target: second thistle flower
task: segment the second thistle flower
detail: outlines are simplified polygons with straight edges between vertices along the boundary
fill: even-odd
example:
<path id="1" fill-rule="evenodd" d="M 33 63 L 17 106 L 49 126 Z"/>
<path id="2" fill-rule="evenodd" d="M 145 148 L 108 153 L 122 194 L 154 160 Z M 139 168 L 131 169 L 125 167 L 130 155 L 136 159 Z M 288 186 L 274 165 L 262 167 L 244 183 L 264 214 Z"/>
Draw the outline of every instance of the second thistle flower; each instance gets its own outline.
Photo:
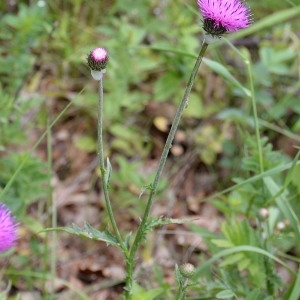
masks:
<path id="1" fill-rule="evenodd" d="M 14 246 L 17 238 L 17 232 L 16 234 L 17 228 L 17 224 L 15 223 L 15 219 L 11 216 L 11 212 L 4 204 L 0 204 L 0 252 L 2 252 L 8 250 Z"/>
<path id="2" fill-rule="evenodd" d="M 223 34 L 227 32 L 232 32 L 237 31 L 241 29 L 246 28 L 252 23 L 252 15 L 250 9 L 245 5 L 245 1 L 235 0 L 196 0 L 204 20 L 203 28 L 208 35 L 220 37 Z"/>

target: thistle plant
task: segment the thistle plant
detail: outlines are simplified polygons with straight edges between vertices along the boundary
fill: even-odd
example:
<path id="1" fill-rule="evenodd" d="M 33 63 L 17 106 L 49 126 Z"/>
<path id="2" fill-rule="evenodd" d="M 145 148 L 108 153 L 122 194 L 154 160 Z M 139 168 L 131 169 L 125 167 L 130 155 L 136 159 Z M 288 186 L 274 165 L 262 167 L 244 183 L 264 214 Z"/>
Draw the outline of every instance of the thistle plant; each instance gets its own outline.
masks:
<path id="1" fill-rule="evenodd" d="M 74 226 L 65 230 L 71 233 L 103 241 L 109 244 L 119 247 L 124 255 L 126 265 L 125 292 L 125 299 L 132 299 L 135 263 L 139 247 L 146 238 L 147 232 L 155 226 L 179 222 L 171 219 L 159 219 L 157 220 L 150 218 L 151 211 L 155 198 L 166 161 L 176 132 L 184 111 L 187 106 L 192 88 L 199 68 L 206 50 L 209 44 L 219 39 L 223 34 L 233 32 L 248 27 L 252 21 L 251 13 L 248 7 L 242 2 L 238 0 L 198 0 L 199 9 L 203 17 L 203 27 L 205 34 L 199 53 L 173 120 L 172 125 L 164 146 L 153 182 L 145 188 L 149 193 L 141 221 L 133 237 L 129 233 L 125 238 L 121 235 L 113 212 L 109 195 L 109 181 L 111 173 L 111 167 L 109 159 L 104 158 L 102 130 L 103 132 L 103 107 L 104 103 L 103 94 L 103 80 L 109 56 L 105 48 L 97 48 L 91 51 L 87 58 L 87 62 L 93 78 L 98 81 L 99 85 L 98 120 L 98 156 L 105 202 L 110 224 L 113 232 L 111 233 L 107 230 L 103 232 L 97 231 L 88 224 L 82 229 L 78 227 Z M 176 299 L 184 299 L 188 285 L 188 280 L 194 272 L 194 267 L 189 264 L 184 264 L 177 272 L 179 280 L 179 287 Z"/>
<path id="2" fill-rule="evenodd" d="M 19 225 L 15 222 L 15 218 L 11 216 L 11 212 L 4 204 L 0 204 L 0 252 L 2 252 L 6 251 L 10 249 L 15 245 L 17 238 L 17 225 Z"/>
<path id="3" fill-rule="evenodd" d="M 177 264 L 175 267 L 175 274 L 178 284 L 178 289 L 176 297 L 176 300 L 184 299 L 186 294 L 186 292 L 189 282 L 190 279 L 194 276 L 195 272 L 195 268 L 192 264 L 188 263 L 185 263 L 178 268 Z"/>

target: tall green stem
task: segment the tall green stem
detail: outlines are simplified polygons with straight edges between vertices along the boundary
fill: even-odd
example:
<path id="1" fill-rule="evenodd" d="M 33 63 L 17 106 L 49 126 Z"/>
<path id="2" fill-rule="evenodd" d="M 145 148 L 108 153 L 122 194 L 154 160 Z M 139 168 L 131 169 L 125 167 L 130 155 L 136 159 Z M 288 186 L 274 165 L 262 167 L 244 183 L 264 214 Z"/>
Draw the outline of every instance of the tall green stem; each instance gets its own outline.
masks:
<path id="1" fill-rule="evenodd" d="M 144 236 L 145 229 L 150 212 L 157 190 L 160 178 L 162 174 L 167 158 L 170 149 L 176 132 L 180 121 L 184 111 L 188 103 L 190 93 L 196 76 L 200 65 L 202 61 L 203 57 L 208 45 L 204 40 L 201 47 L 199 54 L 189 79 L 182 99 L 176 113 L 161 156 L 155 178 L 152 185 L 151 184 L 150 192 L 144 213 L 142 220 L 140 224 L 135 238 L 131 248 L 129 256 L 127 260 L 126 271 L 127 275 L 126 282 L 126 289 L 125 296 L 127 300 L 131 299 L 131 294 L 133 281 L 133 277 L 134 259 L 139 245 Z"/>
<path id="2" fill-rule="evenodd" d="M 251 92 L 251 101 L 253 113 L 254 123 L 255 127 L 255 131 L 259 161 L 260 169 L 260 173 L 264 173 L 263 154 L 261 143 L 259 125 L 256 102 L 254 85 L 253 78 L 251 63 L 250 53 L 245 51 L 246 58 L 245 61 L 247 68 L 248 75 Z"/>
<path id="3" fill-rule="evenodd" d="M 103 140 L 102 135 L 103 127 L 102 122 L 103 124 L 103 81 L 102 77 L 99 81 L 99 92 L 98 115 L 98 156 L 101 174 L 102 186 L 103 186 L 105 202 L 110 222 L 112 226 L 117 239 L 119 243 L 123 250 L 125 249 L 123 241 L 118 229 L 113 213 L 110 200 L 109 198 L 108 185 L 105 179 L 105 174 L 107 171 L 105 168 L 104 161 Z"/>

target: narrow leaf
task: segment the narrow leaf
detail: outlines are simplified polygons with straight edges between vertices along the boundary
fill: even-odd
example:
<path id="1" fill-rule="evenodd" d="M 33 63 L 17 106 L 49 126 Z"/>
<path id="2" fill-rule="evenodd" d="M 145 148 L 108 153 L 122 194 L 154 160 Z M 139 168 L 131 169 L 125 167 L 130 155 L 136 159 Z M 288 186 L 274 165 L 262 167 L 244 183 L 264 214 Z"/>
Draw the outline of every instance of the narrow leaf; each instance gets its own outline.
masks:
<path id="1" fill-rule="evenodd" d="M 290 223 L 294 230 L 294 232 L 298 241 L 300 240 L 300 226 L 298 218 L 287 199 L 286 194 L 285 192 L 282 192 L 282 190 L 275 182 L 271 177 L 267 177 L 263 179 L 263 180 L 270 193 L 275 199 L 275 201 L 280 210 L 284 216 L 284 217 L 288 219 Z"/>
<path id="2" fill-rule="evenodd" d="M 107 162 L 106 171 L 104 176 L 104 180 L 106 184 L 107 187 L 109 184 L 110 177 L 112 170 L 112 168 L 109 158 L 107 158 Z"/>
<path id="3" fill-rule="evenodd" d="M 230 248 L 234 246 L 234 244 L 233 244 L 227 240 L 219 239 L 214 239 L 210 241 L 219 247 L 224 248 Z"/>
<path id="4" fill-rule="evenodd" d="M 300 299 L 300 269 L 299 269 L 297 277 L 293 285 L 293 288 L 291 293 L 288 299 L 291 300 L 296 300 Z"/>
<path id="5" fill-rule="evenodd" d="M 246 88 L 230 73 L 226 67 L 219 63 L 215 61 L 205 58 L 203 58 L 203 62 L 210 68 L 215 72 L 220 75 L 229 82 L 233 84 L 235 86 L 239 88 L 243 91 L 245 95 L 249 97 L 251 95 L 250 91 Z"/>

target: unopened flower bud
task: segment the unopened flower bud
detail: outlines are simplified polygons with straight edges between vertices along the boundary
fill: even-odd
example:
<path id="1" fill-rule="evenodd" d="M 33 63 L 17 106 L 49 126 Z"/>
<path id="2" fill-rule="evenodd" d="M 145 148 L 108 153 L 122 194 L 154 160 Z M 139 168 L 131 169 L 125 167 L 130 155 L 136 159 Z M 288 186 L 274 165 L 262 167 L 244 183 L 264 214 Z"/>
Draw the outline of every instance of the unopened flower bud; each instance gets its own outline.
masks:
<path id="1" fill-rule="evenodd" d="M 182 276 L 186 278 L 191 278 L 195 273 L 195 268 L 192 264 L 188 263 L 184 263 L 186 264 L 182 264 L 179 268 L 179 270 Z"/>
<path id="2" fill-rule="evenodd" d="M 107 52 L 106 49 L 102 48 L 97 48 L 93 50 L 92 50 L 89 55 L 88 54 L 87 61 L 88 65 L 91 70 L 92 77 L 96 80 L 101 80 L 102 77 L 106 70 L 105 70 L 109 57 Z"/>
<path id="3" fill-rule="evenodd" d="M 261 208 L 259 211 L 260 216 L 264 219 L 267 219 L 269 217 L 269 213 L 268 209 L 264 208 Z"/>
<path id="4" fill-rule="evenodd" d="M 286 225 L 285 223 L 281 221 L 282 222 L 278 222 L 276 226 L 277 230 L 281 231 L 281 230 L 285 229 Z"/>

